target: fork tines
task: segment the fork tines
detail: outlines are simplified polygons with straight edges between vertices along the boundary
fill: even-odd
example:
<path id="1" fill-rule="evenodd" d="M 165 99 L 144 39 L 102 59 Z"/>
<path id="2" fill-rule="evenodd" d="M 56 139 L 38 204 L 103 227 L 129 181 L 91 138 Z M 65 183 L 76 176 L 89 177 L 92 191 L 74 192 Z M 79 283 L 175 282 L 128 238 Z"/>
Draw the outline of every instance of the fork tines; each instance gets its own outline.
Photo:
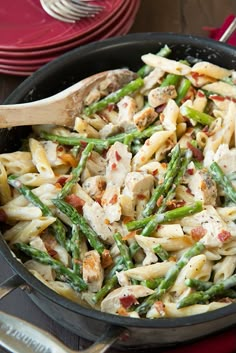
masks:
<path id="1" fill-rule="evenodd" d="M 102 6 L 93 4 L 86 0 L 40 0 L 42 8 L 51 16 L 59 20 L 72 23 L 77 21 L 82 18 L 89 17 L 93 16 L 100 12 L 103 8 Z"/>

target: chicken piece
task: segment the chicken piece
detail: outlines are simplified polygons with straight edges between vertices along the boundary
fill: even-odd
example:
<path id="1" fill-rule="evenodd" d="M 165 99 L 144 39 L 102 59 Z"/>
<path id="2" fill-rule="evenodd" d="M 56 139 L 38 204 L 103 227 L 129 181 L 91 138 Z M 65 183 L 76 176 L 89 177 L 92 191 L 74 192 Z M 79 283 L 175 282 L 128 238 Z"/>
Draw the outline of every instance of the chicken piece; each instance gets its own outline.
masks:
<path id="1" fill-rule="evenodd" d="M 148 200 L 150 196 L 151 189 L 153 188 L 154 182 L 154 177 L 151 175 L 144 172 L 131 172 L 126 175 L 125 181 L 125 186 L 121 195 L 122 214 L 133 217 L 135 214 L 135 210 L 138 200 L 141 199 Z"/>
<path id="2" fill-rule="evenodd" d="M 118 115 L 118 119 L 117 123 L 126 131 L 128 131 L 136 127 L 135 126 L 133 119 L 133 116 L 135 113 L 137 109 L 137 107 L 135 99 L 129 96 L 124 96 L 117 104 L 119 111 Z"/>
<path id="3" fill-rule="evenodd" d="M 121 287 L 114 290 L 106 296 L 104 300 L 101 303 L 101 311 L 116 314 L 121 307 L 124 307 L 125 309 L 129 308 L 132 304 L 138 304 L 137 298 L 141 297 L 145 297 L 152 294 L 154 291 L 144 286 L 140 285 L 131 285 L 129 286 Z"/>
<path id="4" fill-rule="evenodd" d="M 83 260 L 83 277 L 84 281 L 88 284 L 88 290 L 91 292 L 96 292 L 100 290 L 102 286 L 104 276 L 104 272 L 102 267 L 101 265 L 101 261 L 99 253 L 95 250 L 91 250 L 86 253 Z"/>
<path id="5" fill-rule="evenodd" d="M 206 205 L 213 205 L 213 207 L 216 203 L 217 193 L 217 187 L 215 182 L 211 177 L 210 173 L 205 169 L 198 170 L 193 167 L 188 170 L 191 171 L 191 174 L 187 176 L 187 181 L 188 187 L 193 195 L 194 195 L 195 199 L 201 201 Z"/>
<path id="6" fill-rule="evenodd" d="M 112 136 L 121 132 L 122 132 L 121 127 L 118 125 L 117 124 L 115 125 L 111 123 L 106 124 L 99 132 L 100 136 L 100 138 L 105 139 L 110 136 Z"/>
<path id="7" fill-rule="evenodd" d="M 102 206 L 105 212 L 106 218 L 110 223 L 112 223 L 116 221 L 119 221 L 121 217 L 121 208 L 119 200 L 120 198 L 120 187 L 118 186 L 113 185 L 109 185 L 103 194 L 101 201 Z"/>
<path id="8" fill-rule="evenodd" d="M 134 114 L 133 119 L 134 122 L 138 130 L 142 131 L 143 130 L 155 121 L 158 115 L 152 107 L 146 107 Z"/>
<path id="9" fill-rule="evenodd" d="M 156 244 L 150 246 L 150 244 L 148 243 L 146 243 L 146 238 L 150 238 L 149 237 L 145 237 L 138 235 L 136 235 L 135 238 L 140 247 L 142 248 L 146 256 L 145 257 L 142 263 L 143 265 L 143 266 L 158 262 L 158 258 L 156 254 L 154 252 L 153 248 L 155 245 Z M 158 240 L 157 239 L 157 243 L 156 246 L 158 244 Z"/>
<path id="10" fill-rule="evenodd" d="M 115 144 L 111 146 L 107 154 L 107 159 L 106 176 L 108 183 L 108 185 L 122 186 L 124 182 L 126 176 L 129 171 L 130 173 L 131 167 L 131 162 L 132 154 L 128 151 L 128 147 L 125 145 L 119 142 L 115 142 Z"/>
<path id="11" fill-rule="evenodd" d="M 144 84 L 142 88 L 141 89 L 141 93 L 144 94 L 151 89 L 157 84 L 160 84 L 161 82 L 161 78 L 164 76 L 165 72 L 161 69 L 157 67 L 151 71 L 145 78 L 144 76 Z"/>
<path id="12" fill-rule="evenodd" d="M 83 182 L 82 186 L 85 192 L 96 201 L 97 201 L 101 200 L 103 194 L 106 187 L 106 179 L 105 177 L 101 175 L 96 175 L 98 176 L 93 176 L 88 178 Z"/>
<path id="13" fill-rule="evenodd" d="M 176 90 L 174 85 L 169 85 L 171 86 L 159 87 L 155 88 L 149 92 L 148 97 L 148 101 L 150 105 L 150 106 L 155 108 L 163 104 L 167 103 L 169 99 L 173 99 L 176 98 L 177 94 Z"/>
<path id="14" fill-rule="evenodd" d="M 123 230 L 121 226 L 117 223 L 110 224 L 106 217 L 105 211 L 104 210 L 98 202 L 93 202 L 93 204 L 89 204 L 85 203 L 83 207 L 83 215 L 89 224 L 99 236 L 105 242 L 109 244 L 113 244 L 114 243 L 113 234 L 118 231 L 122 233 L 123 235 Z"/>
<path id="15" fill-rule="evenodd" d="M 204 210 L 194 215 L 188 217 L 184 217 L 180 222 L 183 227 L 184 232 L 190 234 L 195 235 L 195 232 L 199 234 L 200 241 L 208 248 L 217 248 L 215 247 L 221 248 L 227 241 L 232 239 L 232 235 L 229 230 L 226 223 L 225 223 L 216 210 L 213 206 L 207 205 Z M 201 232 L 198 231 L 201 230 Z"/>
<path id="16" fill-rule="evenodd" d="M 236 148 L 229 149 L 229 146 L 226 144 L 221 144 L 217 150 L 214 156 L 214 161 L 217 162 L 220 167 L 226 175 L 236 172 Z"/>
<path id="17" fill-rule="evenodd" d="M 83 182 L 89 177 L 97 175 L 103 175 L 105 174 L 106 166 L 106 160 L 98 153 L 94 151 L 92 151 L 86 163 L 86 165 L 82 173 L 81 177 L 81 181 Z"/>

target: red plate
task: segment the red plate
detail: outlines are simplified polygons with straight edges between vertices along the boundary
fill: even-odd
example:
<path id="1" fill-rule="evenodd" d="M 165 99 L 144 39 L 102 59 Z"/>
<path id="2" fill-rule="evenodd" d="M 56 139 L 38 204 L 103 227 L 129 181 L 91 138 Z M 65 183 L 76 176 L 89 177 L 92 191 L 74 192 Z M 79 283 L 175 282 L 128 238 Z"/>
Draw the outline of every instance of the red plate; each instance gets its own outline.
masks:
<path id="1" fill-rule="evenodd" d="M 91 31 L 94 31 L 112 17 L 114 12 L 118 10 L 126 0 L 103 0 L 102 5 L 104 8 L 101 12 L 93 17 L 81 19 L 81 20 L 73 24 L 66 23 L 55 19 L 49 16 L 42 8 L 39 0 L 18 0 L 10 1 L 0 0 L 0 50 L 23 50 L 42 49 L 47 47 L 58 46 L 63 43 L 79 37 Z M 102 2 L 98 0 L 94 2 L 101 5 Z"/>
<path id="2" fill-rule="evenodd" d="M 140 5 L 140 0 L 131 0 L 131 3 L 125 14 L 120 21 L 107 32 L 107 30 L 103 36 L 96 39 L 94 40 L 99 40 L 114 36 L 123 35 L 127 34 L 133 23 L 137 12 Z M 3 73 L 21 76 L 28 76 L 34 72 L 34 71 L 40 67 L 39 65 L 35 67 L 31 65 L 0 65 L 0 72 Z"/>
<path id="3" fill-rule="evenodd" d="M 122 15 L 126 12 L 128 7 L 130 7 L 133 0 L 130 0 L 123 3 L 110 19 L 96 30 L 81 37 L 75 39 L 71 41 L 56 47 L 42 49 L 40 50 L 34 50 L 25 52 L 23 51 L 14 51 L 0 50 L 0 63 L 10 63 L 11 60 L 14 60 L 14 63 L 18 61 L 18 58 L 20 62 L 23 57 L 25 61 L 31 62 L 31 60 L 35 61 L 36 59 L 40 60 L 44 58 L 48 61 L 53 59 L 56 56 L 60 55 L 66 51 L 85 43 L 87 43 L 93 40 L 93 38 L 97 37 L 106 30 L 110 30 L 108 29 L 119 20 Z"/>

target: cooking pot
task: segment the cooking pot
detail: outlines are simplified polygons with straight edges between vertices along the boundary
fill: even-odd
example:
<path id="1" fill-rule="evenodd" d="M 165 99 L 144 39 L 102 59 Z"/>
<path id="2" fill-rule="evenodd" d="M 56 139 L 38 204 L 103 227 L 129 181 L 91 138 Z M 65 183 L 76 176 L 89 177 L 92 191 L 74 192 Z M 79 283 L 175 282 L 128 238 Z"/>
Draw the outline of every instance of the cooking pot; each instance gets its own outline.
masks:
<path id="1" fill-rule="evenodd" d="M 2 286 L 2 296 L 15 286 L 26 285 L 28 289 L 27 293 L 36 305 L 54 320 L 73 332 L 88 340 L 95 341 L 107 330 L 114 339 L 119 336 L 123 328 L 128 330 L 128 338 L 116 341 L 116 348 L 126 348 L 143 349 L 147 347 L 155 347 L 168 345 L 200 338 L 236 324 L 236 304 L 232 304 L 221 309 L 206 313 L 187 317 L 159 319 L 155 320 L 130 318 L 113 315 L 87 308 L 72 302 L 52 291 L 30 274 L 12 254 L 4 240 L 0 236 L 0 252 L 14 271 L 17 274 Z M 232 69 L 236 67 L 236 48 L 212 40 L 186 35 L 178 35 L 170 33 L 137 33 L 89 44 L 71 51 L 54 60 L 40 69 L 27 79 L 8 97 L 5 104 L 33 101 L 52 95 L 80 80 L 97 72 L 117 68 L 127 67 L 135 71 L 142 66 L 141 55 L 150 52 L 155 53 L 166 43 L 172 50 L 171 58 L 177 59 L 183 59 L 189 56 L 209 61 L 227 68 Z M 28 134 L 28 129 L 23 127 L 0 132 L 0 151 L 10 151 L 19 148 L 20 139 Z"/>

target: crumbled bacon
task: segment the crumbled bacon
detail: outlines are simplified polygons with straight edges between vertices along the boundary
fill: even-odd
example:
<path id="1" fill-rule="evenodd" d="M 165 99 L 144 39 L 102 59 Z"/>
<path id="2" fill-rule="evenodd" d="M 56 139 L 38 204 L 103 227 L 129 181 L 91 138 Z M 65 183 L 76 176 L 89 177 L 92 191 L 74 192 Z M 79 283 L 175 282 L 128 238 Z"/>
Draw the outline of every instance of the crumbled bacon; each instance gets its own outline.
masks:
<path id="1" fill-rule="evenodd" d="M 193 155 L 193 156 L 196 160 L 200 162 L 203 161 L 204 157 L 202 151 L 196 147 L 194 146 L 189 142 L 187 142 L 187 147 L 192 151 Z"/>
<path id="2" fill-rule="evenodd" d="M 123 316 L 128 316 L 128 313 L 126 309 L 122 306 L 117 310 L 118 315 Z"/>
<path id="3" fill-rule="evenodd" d="M 146 198 L 147 197 L 143 194 L 138 194 L 137 197 L 138 200 L 145 200 Z"/>
<path id="4" fill-rule="evenodd" d="M 166 205 L 167 205 L 167 209 L 170 210 L 171 210 L 184 206 L 186 202 L 183 200 L 177 200 L 173 199 L 173 200 L 168 201 Z"/>
<path id="5" fill-rule="evenodd" d="M 136 236 L 136 231 L 132 231 L 130 232 L 126 235 L 122 237 L 122 240 L 126 241 L 127 240 L 133 238 L 134 238 L 135 234 Z"/>
<path id="6" fill-rule="evenodd" d="M 114 194 L 110 200 L 109 202 L 110 204 L 114 204 L 117 203 L 118 199 L 118 195 L 116 194 Z"/>
<path id="7" fill-rule="evenodd" d="M 80 145 L 83 149 L 84 148 L 86 147 L 88 143 L 85 141 L 80 141 Z"/>
<path id="8" fill-rule="evenodd" d="M 224 101 L 226 98 L 222 96 L 218 95 L 212 95 L 211 94 L 210 99 L 218 101 Z"/>
<path id="9" fill-rule="evenodd" d="M 193 168 L 189 168 L 188 170 L 187 168 L 187 172 L 189 175 L 193 175 L 194 173 L 194 169 Z"/>
<path id="10" fill-rule="evenodd" d="M 107 249 L 105 249 L 102 253 L 101 260 L 101 264 L 103 268 L 106 268 L 113 264 L 113 260 L 111 256 L 110 251 Z"/>
<path id="11" fill-rule="evenodd" d="M 4 222 L 4 224 L 7 220 L 7 216 L 6 212 L 2 209 L 0 209 L 0 222 Z"/>
<path id="12" fill-rule="evenodd" d="M 66 154 L 62 154 L 60 157 L 64 162 L 72 167 L 76 167 L 78 163 L 78 162 L 75 157 L 68 153 L 64 153 Z"/>
<path id="13" fill-rule="evenodd" d="M 51 248 L 48 248 L 47 250 L 49 255 L 52 257 L 56 257 L 57 255 L 57 251 Z"/>
<path id="14" fill-rule="evenodd" d="M 154 306 L 156 310 L 161 316 L 165 316 L 165 306 L 162 301 L 156 301 L 154 304 Z"/>
<path id="15" fill-rule="evenodd" d="M 124 225 L 125 224 L 133 220 L 133 218 L 129 216 L 124 216 L 123 221 Z"/>
<path id="16" fill-rule="evenodd" d="M 116 152 L 115 150 L 115 157 L 117 161 L 120 161 L 122 157 L 120 155 L 117 150 Z"/>
<path id="17" fill-rule="evenodd" d="M 61 177 L 57 180 L 56 184 L 61 184 L 59 185 L 64 186 L 68 179 L 69 178 L 63 176 Z"/>
<path id="18" fill-rule="evenodd" d="M 151 174 L 154 176 L 158 174 L 158 169 L 156 169 L 152 171 Z"/>
<path id="19" fill-rule="evenodd" d="M 197 96 L 201 98 L 205 97 L 205 94 L 200 90 L 197 91 Z"/>
<path id="20" fill-rule="evenodd" d="M 74 194 L 72 194 L 67 196 L 66 195 L 65 201 L 67 202 L 75 208 L 77 208 L 75 209 L 79 212 L 83 211 L 82 210 L 83 205 L 84 207 L 85 201 L 78 196 Z"/>
<path id="21" fill-rule="evenodd" d="M 198 226 L 198 227 L 192 229 L 191 232 L 191 236 L 194 241 L 198 241 L 207 233 L 206 228 L 205 230 L 202 226 Z"/>
<path id="22" fill-rule="evenodd" d="M 230 232 L 225 230 L 222 230 L 218 235 L 218 239 L 222 242 L 224 242 L 231 238 L 231 236 L 232 236 Z"/>
<path id="23" fill-rule="evenodd" d="M 134 295 L 128 295 L 126 296 L 125 296 L 121 298 L 120 297 L 120 302 L 122 306 L 126 309 L 127 309 L 133 305 L 134 304 L 138 304 L 138 302 Z"/>
<path id="24" fill-rule="evenodd" d="M 111 168 L 111 170 L 115 170 L 117 168 L 117 164 L 116 163 L 112 163 Z"/>
<path id="25" fill-rule="evenodd" d="M 162 203 L 164 197 L 162 194 L 158 199 L 156 203 L 157 207 L 160 207 Z"/>

